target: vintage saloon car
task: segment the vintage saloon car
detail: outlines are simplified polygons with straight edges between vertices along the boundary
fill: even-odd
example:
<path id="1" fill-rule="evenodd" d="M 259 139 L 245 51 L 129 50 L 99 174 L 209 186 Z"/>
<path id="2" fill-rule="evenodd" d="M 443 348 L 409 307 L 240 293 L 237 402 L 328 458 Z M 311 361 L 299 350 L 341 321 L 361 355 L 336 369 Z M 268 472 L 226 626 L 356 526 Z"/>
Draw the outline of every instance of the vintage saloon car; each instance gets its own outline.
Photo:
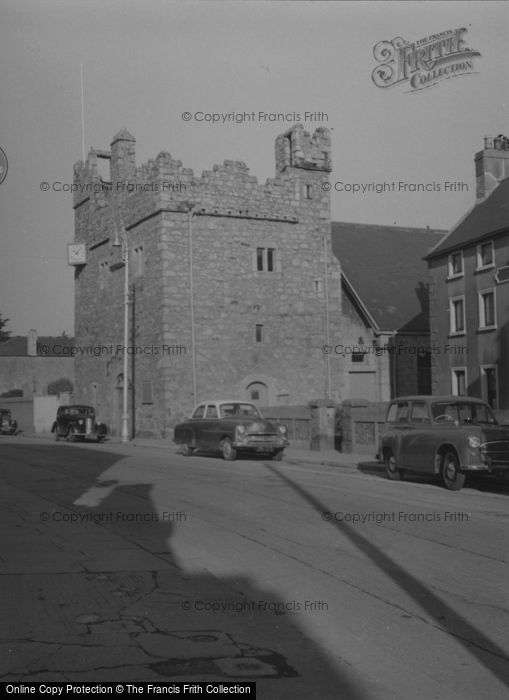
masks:
<path id="1" fill-rule="evenodd" d="M 458 490 L 463 487 L 468 473 L 495 474 L 509 474 L 509 427 L 499 425 L 489 406 L 481 400 L 464 396 L 411 396 L 394 399 L 389 405 L 384 428 L 381 436 L 378 457 L 385 462 L 387 475 L 390 479 L 397 480 L 402 478 L 406 470 L 440 476 L 445 486 L 451 490 Z"/>
<path id="2" fill-rule="evenodd" d="M 93 407 L 82 405 L 71 405 L 69 406 L 59 406 L 57 410 L 57 415 L 51 431 L 55 433 L 55 440 L 62 438 L 72 441 L 77 440 L 93 440 L 100 442 L 106 438 L 106 426 L 102 423 L 96 421 L 95 410 Z"/>
<path id="3" fill-rule="evenodd" d="M 8 409 L 0 409 L 0 433 L 3 434 L 15 435 L 17 432 L 17 421 L 11 418 L 11 411 Z"/>
<path id="4" fill-rule="evenodd" d="M 174 433 L 174 442 L 180 445 L 183 455 L 189 456 L 196 450 L 220 452 L 225 460 L 235 460 L 238 454 L 253 453 L 262 453 L 270 455 L 274 460 L 280 460 L 284 449 L 289 444 L 286 427 L 264 419 L 254 404 L 238 400 L 204 401 L 195 408 L 190 419 L 176 426 Z"/>

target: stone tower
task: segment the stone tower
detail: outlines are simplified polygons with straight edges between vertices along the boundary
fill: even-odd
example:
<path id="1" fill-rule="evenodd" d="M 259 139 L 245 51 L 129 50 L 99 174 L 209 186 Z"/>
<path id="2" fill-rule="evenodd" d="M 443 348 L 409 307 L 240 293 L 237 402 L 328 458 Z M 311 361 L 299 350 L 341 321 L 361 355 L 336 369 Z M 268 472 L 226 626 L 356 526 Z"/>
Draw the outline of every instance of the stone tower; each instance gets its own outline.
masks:
<path id="1" fill-rule="evenodd" d="M 336 371 L 332 377 L 321 349 L 328 339 L 339 337 L 341 318 L 340 267 L 331 250 L 329 191 L 321 186 L 327 182 L 331 166 L 329 131 L 320 127 L 311 136 L 299 124 L 276 139 L 276 176 L 261 186 L 243 162 L 227 160 L 198 177 L 165 151 L 139 168 L 135 163 L 135 139 L 125 130 L 118 132 L 109 151 L 92 150 L 86 162 L 75 165 L 75 240 L 87 243 L 88 263 L 76 271 L 76 343 L 86 350 L 75 358 L 78 400 L 95 402 L 101 417 L 115 431 L 118 424 L 123 352 L 130 353 L 129 390 L 135 434 L 161 436 L 190 411 L 195 401 L 211 398 L 245 398 L 266 406 L 286 404 L 301 405 L 315 398 L 340 398 L 344 379 Z M 124 263 L 119 249 L 112 244 L 124 234 L 129 244 L 130 316 L 130 347 L 122 348 Z M 110 183 L 98 177 L 97 157 L 110 160 Z"/>

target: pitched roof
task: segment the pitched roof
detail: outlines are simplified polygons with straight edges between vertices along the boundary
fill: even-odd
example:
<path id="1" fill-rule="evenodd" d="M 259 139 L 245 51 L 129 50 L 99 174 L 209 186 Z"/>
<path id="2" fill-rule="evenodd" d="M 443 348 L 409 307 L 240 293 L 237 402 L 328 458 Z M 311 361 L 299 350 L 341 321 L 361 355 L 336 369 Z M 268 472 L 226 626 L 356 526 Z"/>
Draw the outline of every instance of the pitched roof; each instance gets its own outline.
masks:
<path id="1" fill-rule="evenodd" d="M 344 281 L 351 288 L 374 322 L 378 330 L 389 331 L 426 332 L 429 328 L 428 299 L 428 268 L 422 257 L 448 232 L 439 230 L 340 222 L 332 222 L 332 248 L 341 265 Z"/>
<path id="2" fill-rule="evenodd" d="M 74 346 L 74 338 L 63 336 L 38 336 L 36 343 L 36 356 L 45 357 L 71 357 L 70 348 Z M 0 357 L 28 357 L 28 340 L 27 336 L 15 336 L 5 341 L 0 344 Z"/>
<path id="3" fill-rule="evenodd" d="M 474 206 L 436 247 L 425 258 L 431 259 L 454 249 L 462 248 L 467 245 L 485 237 L 490 237 L 509 228 L 509 178 L 504 178 L 488 197 Z"/>

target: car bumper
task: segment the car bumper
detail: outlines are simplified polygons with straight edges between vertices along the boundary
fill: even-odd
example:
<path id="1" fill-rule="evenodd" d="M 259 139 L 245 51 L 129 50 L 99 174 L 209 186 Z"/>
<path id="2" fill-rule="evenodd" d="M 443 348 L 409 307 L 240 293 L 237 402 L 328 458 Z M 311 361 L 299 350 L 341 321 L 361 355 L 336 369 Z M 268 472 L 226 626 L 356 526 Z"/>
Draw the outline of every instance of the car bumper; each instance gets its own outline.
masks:
<path id="1" fill-rule="evenodd" d="M 263 439 L 249 438 L 245 440 L 239 440 L 232 443 L 233 447 L 239 451 L 272 452 L 279 451 L 285 448 L 289 445 L 289 440 L 282 438 L 276 437 L 274 438 L 267 438 Z"/>
<path id="2" fill-rule="evenodd" d="M 474 464 L 469 464 L 461 466 L 461 471 L 465 472 L 480 473 L 492 474 L 499 473 L 509 473 L 509 462 L 496 462 L 488 459 L 486 462 L 481 462 Z"/>
<path id="3" fill-rule="evenodd" d="M 96 432 L 90 433 L 86 433 L 72 432 L 68 436 L 74 438 L 74 439 L 91 440 L 95 441 L 100 437 L 105 437 Z"/>

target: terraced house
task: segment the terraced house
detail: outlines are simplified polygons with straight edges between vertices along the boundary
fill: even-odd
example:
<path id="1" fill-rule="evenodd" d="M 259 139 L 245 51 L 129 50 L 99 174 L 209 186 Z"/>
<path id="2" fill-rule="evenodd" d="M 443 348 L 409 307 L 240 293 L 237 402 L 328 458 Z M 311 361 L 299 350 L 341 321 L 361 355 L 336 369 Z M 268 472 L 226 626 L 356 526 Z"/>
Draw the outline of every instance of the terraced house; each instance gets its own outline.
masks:
<path id="1" fill-rule="evenodd" d="M 484 399 L 494 408 L 508 409 L 509 403 L 509 139 L 501 135 L 495 138 L 486 138 L 483 150 L 475 154 L 476 182 L 476 203 L 438 245 L 426 256 L 432 280 L 430 287 L 431 321 L 431 342 L 441 351 L 433 355 L 432 381 L 433 393 L 449 392 L 459 395 L 465 394 Z"/>

